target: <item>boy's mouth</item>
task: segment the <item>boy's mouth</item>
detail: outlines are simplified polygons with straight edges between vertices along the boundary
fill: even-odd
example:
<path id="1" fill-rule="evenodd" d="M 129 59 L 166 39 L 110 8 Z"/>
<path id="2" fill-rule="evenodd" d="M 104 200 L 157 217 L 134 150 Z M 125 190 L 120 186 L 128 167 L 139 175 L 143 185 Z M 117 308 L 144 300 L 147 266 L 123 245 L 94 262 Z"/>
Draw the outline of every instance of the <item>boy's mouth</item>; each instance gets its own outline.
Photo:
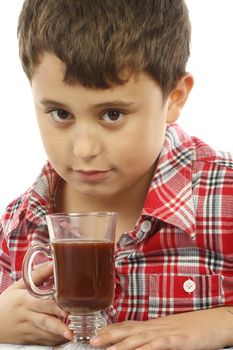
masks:
<path id="1" fill-rule="evenodd" d="M 75 170 L 75 172 L 79 178 L 83 181 L 92 182 L 102 180 L 109 176 L 111 169 L 104 170 L 100 170 L 94 169 L 89 170 L 81 169 L 77 169 L 79 170 Z"/>

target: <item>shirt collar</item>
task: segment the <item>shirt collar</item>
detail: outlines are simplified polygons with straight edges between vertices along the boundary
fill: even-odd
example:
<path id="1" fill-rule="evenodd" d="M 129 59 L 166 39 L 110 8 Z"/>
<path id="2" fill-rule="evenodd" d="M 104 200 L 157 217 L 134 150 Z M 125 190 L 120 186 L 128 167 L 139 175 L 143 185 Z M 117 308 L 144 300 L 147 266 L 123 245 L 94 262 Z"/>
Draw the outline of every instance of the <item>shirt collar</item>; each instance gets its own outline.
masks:
<path id="1" fill-rule="evenodd" d="M 192 189 L 192 165 L 194 157 L 194 145 L 191 137 L 185 134 L 175 123 L 167 126 L 165 141 L 159 157 L 158 163 L 148 194 L 144 206 L 142 214 L 152 216 L 158 219 L 178 227 L 185 231 L 190 237 L 195 237 L 195 216 Z"/>

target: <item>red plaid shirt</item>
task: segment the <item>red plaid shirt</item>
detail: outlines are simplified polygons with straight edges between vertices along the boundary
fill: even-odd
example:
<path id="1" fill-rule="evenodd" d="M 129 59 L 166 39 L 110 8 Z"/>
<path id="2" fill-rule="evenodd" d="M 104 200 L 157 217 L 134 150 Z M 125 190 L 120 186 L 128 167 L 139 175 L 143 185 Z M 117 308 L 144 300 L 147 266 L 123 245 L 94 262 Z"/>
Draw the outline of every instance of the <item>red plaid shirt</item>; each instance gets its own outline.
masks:
<path id="1" fill-rule="evenodd" d="M 134 231 L 123 233 L 117 245 L 115 255 L 116 287 L 113 307 L 107 312 L 112 321 L 122 321 L 128 319 L 144 320 L 170 314 L 225 305 L 233 305 L 233 158 L 229 153 L 216 152 L 200 140 L 185 134 L 176 124 L 167 127 L 166 139 L 160 155 L 158 164 L 140 217 Z M 26 193 L 11 203 L 2 217 L 0 225 L 0 292 L 21 277 L 22 260 L 29 246 L 39 242 L 47 243 L 49 239 L 44 214 L 54 212 L 54 198 L 59 181 L 59 177 L 48 162 L 35 183 Z"/>

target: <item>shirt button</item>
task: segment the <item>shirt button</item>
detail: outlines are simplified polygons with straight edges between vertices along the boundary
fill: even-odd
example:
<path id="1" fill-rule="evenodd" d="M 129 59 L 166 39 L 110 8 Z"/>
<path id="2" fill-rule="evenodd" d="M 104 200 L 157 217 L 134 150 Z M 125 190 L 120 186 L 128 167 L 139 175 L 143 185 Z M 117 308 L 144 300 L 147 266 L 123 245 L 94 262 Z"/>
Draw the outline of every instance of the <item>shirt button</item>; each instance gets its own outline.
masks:
<path id="1" fill-rule="evenodd" d="M 196 285 L 194 281 L 190 279 L 186 280 L 183 284 L 183 287 L 184 291 L 188 293 L 193 293 L 191 292 L 195 291 L 196 287 Z"/>
<path id="2" fill-rule="evenodd" d="M 152 225 L 150 221 L 148 220 L 146 220 L 142 222 L 141 226 L 141 230 L 145 233 L 149 232 L 151 228 Z"/>

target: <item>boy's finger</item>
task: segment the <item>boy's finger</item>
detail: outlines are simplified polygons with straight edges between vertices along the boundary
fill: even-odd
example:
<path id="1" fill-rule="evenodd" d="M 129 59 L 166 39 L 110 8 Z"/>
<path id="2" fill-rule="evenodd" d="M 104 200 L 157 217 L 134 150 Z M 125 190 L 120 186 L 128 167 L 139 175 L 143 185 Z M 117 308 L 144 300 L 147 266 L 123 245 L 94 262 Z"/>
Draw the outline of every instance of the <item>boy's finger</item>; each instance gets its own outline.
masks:
<path id="1" fill-rule="evenodd" d="M 42 264 L 37 267 L 36 268 L 33 272 L 32 270 L 32 278 L 35 285 L 38 286 L 47 280 L 53 273 L 53 263 L 51 262 L 43 264 Z"/>
<path id="2" fill-rule="evenodd" d="M 31 319 L 32 323 L 36 324 L 38 328 L 47 332 L 59 335 L 65 338 L 72 339 L 72 333 L 69 329 L 67 325 L 57 318 L 49 315 L 41 313 L 37 314 L 33 312 L 31 314 Z"/>
<path id="3" fill-rule="evenodd" d="M 27 300 L 26 303 L 31 311 L 44 314 L 56 315 L 56 316 L 65 318 L 68 317 L 68 313 L 59 308 L 59 307 L 54 300 L 48 299 L 37 298 L 30 296 L 32 295 L 28 295 L 26 296 Z"/>
<path id="4" fill-rule="evenodd" d="M 53 271 L 53 266 L 52 262 L 47 263 L 39 265 L 33 272 L 32 270 L 32 278 L 35 285 L 37 286 L 43 283 L 44 282 L 52 275 Z M 8 290 L 15 289 L 25 289 L 26 287 L 24 280 L 23 281 L 23 278 L 20 279 L 8 288 Z"/>

